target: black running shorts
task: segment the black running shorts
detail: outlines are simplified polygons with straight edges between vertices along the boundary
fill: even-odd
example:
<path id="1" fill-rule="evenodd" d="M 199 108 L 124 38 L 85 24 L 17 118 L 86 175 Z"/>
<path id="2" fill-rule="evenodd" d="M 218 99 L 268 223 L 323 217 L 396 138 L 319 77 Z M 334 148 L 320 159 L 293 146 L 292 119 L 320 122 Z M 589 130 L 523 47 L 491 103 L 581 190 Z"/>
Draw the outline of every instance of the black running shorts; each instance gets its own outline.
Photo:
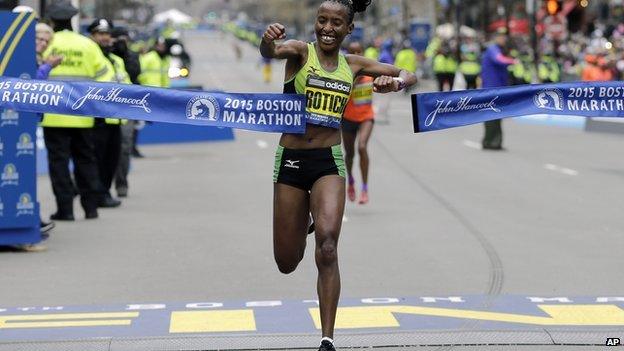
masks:
<path id="1" fill-rule="evenodd" d="M 303 190 L 310 191 L 314 183 L 323 176 L 330 175 L 338 175 L 345 178 L 346 172 L 341 145 L 335 145 L 329 148 L 311 149 L 287 149 L 279 145 L 276 152 L 273 182 L 284 184 L 299 188 Z"/>

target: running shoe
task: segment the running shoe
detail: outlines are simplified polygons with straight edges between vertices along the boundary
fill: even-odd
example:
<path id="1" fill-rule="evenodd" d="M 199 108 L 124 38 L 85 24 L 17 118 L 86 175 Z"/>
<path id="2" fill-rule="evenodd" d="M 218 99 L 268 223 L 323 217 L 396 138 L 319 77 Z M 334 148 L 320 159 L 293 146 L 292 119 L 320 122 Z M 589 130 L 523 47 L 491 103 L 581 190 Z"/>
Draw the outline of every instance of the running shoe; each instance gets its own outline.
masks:
<path id="1" fill-rule="evenodd" d="M 47 250 L 47 246 L 40 244 L 25 244 L 23 245 L 19 245 L 15 247 L 18 250 L 24 252 L 42 252 Z"/>
<path id="2" fill-rule="evenodd" d="M 334 346 L 331 342 L 327 340 L 323 340 L 318 350 L 319 351 L 336 351 L 335 347 Z"/>
<path id="3" fill-rule="evenodd" d="M 369 199 L 367 191 L 362 191 L 360 195 L 359 204 L 362 205 L 367 204 L 369 201 Z"/>
<path id="4" fill-rule="evenodd" d="M 348 184 L 347 190 L 347 194 L 349 201 L 354 202 L 356 199 L 356 193 L 354 184 Z"/>
<path id="5" fill-rule="evenodd" d="M 55 227 L 55 223 L 51 221 L 48 222 L 43 220 L 44 219 L 40 219 L 40 230 L 42 234 L 47 234 Z"/>

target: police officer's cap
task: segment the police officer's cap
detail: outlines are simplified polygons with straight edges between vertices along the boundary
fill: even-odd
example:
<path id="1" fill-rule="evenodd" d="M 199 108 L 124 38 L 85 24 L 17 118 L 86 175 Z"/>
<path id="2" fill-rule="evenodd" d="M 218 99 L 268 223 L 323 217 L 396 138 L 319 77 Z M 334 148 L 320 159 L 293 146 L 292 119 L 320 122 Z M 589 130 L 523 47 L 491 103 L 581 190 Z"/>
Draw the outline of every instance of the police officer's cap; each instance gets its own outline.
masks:
<path id="1" fill-rule="evenodd" d="M 127 28 L 120 26 L 116 26 L 112 29 L 111 33 L 112 37 L 116 38 L 122 36 L 129 36 L 129 33 Z"/>
<path id="2" fill-rule="evenodd" d="M 111 33 L 113 26 L 112 22 L 106 19 L 95 19 L 87 28 L 88 32 L 91 33 Z"/>
<path id="3" fill-rule="evenodd" d="M 57 1 L 53 3 L 47 8 L 46 12 L 49 17 L 53 20 L 69 20 L 78 13 L 78 9 L 71 5 L 70 1 L 60 0 L 62 1 Z"/>

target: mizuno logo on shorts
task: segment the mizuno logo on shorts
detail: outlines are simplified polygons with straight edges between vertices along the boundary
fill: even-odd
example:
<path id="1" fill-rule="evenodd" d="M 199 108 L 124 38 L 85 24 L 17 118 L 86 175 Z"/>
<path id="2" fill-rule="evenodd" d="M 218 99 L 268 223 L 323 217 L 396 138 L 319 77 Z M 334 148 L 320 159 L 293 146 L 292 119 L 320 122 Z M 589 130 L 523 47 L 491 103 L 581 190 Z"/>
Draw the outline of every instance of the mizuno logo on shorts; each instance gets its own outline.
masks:
<path id="1" fill-rule="evenodd" d="M 284 167 L 296 169 L 297 169 L 301 168 L 296 164 L 301 161 L 299 160 L 285 160 L 286 164 L 285 162 Z"/>

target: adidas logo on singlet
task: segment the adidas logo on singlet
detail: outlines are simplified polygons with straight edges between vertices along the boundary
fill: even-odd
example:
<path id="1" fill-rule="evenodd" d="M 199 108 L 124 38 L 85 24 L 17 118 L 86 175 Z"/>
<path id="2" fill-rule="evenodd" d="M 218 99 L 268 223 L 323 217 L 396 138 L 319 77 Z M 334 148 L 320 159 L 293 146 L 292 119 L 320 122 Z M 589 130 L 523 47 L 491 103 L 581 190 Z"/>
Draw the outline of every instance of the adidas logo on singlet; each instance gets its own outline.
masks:
<path id="1" fill-rule="evenodd" d="M 336 90 L 339 90 L 348 93 L 350 93 L 351 89 L 352 88 L 348 85 L 338 82 L 326 82 L 325 87 L 328 88 Z"/>

